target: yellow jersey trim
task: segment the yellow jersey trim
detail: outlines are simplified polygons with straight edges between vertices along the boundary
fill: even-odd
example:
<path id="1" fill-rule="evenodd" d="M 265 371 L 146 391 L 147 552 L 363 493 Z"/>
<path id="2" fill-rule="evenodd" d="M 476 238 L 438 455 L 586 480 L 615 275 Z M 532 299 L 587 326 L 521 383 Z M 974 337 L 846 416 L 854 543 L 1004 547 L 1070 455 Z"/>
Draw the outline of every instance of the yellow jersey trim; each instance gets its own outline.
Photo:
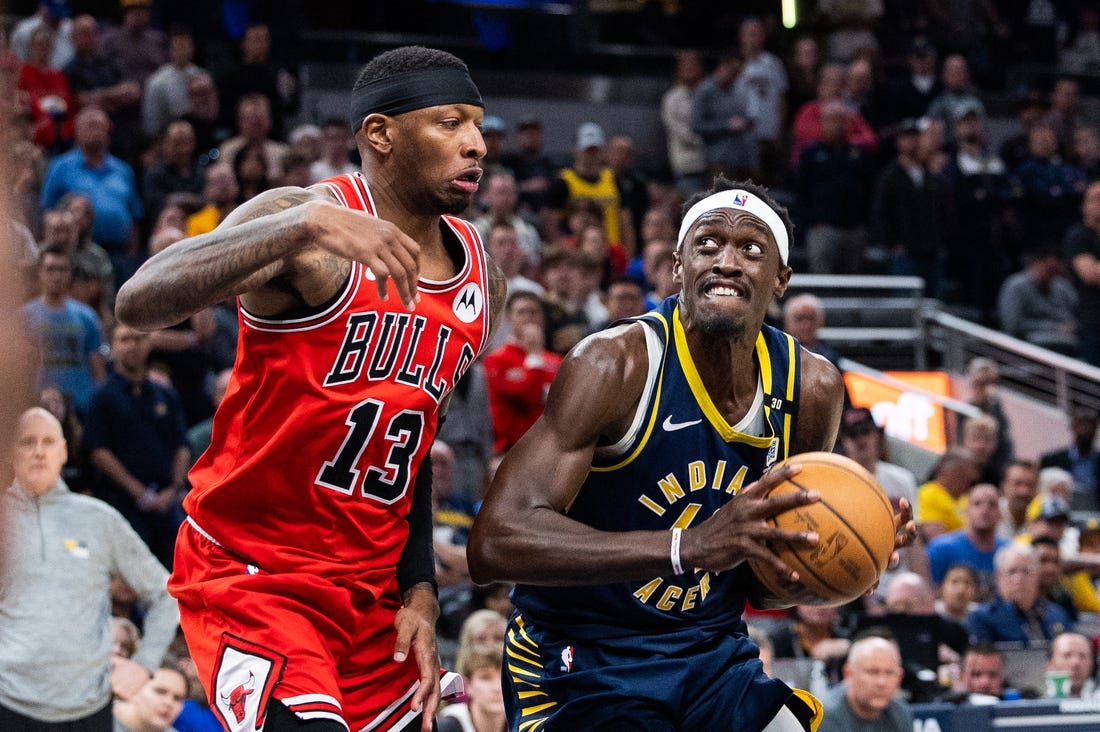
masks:
<path id="1" fill-rule="evenodd" d="M 788 405 L 793 404 L 796 396 L 794 392 L 795 388 L 795 377 L 798 354 L 798 347 L 794 339 L 791 335 L 784 333 L 788 343 L 788 362 L 786 392 L 785 394 Z M 790 412 L 785 412 L 783 424 L 783 459 L 789 457 L 791 438 L 791 424 L 792 418 Z"/>

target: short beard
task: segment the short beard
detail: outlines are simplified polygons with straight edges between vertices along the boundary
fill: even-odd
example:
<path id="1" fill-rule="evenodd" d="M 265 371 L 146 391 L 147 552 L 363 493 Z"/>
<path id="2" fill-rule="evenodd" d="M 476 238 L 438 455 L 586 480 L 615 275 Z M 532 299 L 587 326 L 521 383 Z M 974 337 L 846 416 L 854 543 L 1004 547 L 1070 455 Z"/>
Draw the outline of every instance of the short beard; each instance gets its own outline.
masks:
<path id="1" fill-rule="evenodd" d="M 738 340 L 743 337 L 746 331 L 744 322 L 720 317 L 701 318 L 696 325 L 696 329 L 703 334 L 711 337 L 729 340 Z"/>

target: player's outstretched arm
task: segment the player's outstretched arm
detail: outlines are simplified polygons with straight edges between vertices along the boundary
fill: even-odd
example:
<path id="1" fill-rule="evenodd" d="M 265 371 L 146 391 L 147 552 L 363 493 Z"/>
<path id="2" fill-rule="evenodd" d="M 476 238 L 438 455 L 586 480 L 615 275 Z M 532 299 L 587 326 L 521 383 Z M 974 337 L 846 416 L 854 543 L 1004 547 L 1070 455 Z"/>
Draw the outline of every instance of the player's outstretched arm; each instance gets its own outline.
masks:
<path id="1" fill-rule="evenodd" d="M 346 279 L 350 260 L 359 260 L 373 270 L 380 292 L 385 298 L 388 278 L 392 280 L 403 303 L 413 304 L 419 268 L 419 246 L 390 222 L 336 204 L 319 192 L 289 187 L 266 191 L 234 210 L 214 231 L 178 242 L 147 261 L 119 291 L 115 309 L 119 320 L 143 329 L 165 328 L 229 297 L 241 295 L 249 309 L 261 315 L 273 315 L 294 307 L 318 305 L 332 296 Z"/>
<path id="2" fill-rule="evenodd" d="M 566 357 L 552 385 L 544 413 L 501 463 L 475 523 L 467 546 L 471 577 L 480 583 L 497 580 L 560 585 L 590 584 L 646 579 L 671 573 L 670 531 L 601 532 L 563 515 L 585 480 L 599 438 L 614 442 L 623 434 L 632 419 L 645 383 L 647 362 L 642 324 L 623 326 L 585 340 Z M 775 471 L 744 490 L 746 497 L 737 499 L 699 526 L 683 531 L 682 566 L 726 570 L 753 556 L 779 561 L 766 546 L 767 541 L 808 541 L 805 535 L 767 527 L 765 518 L 815 499 L 799 493 L 769 498 L 770 488 L 787 477 L 787 472 Z"/>

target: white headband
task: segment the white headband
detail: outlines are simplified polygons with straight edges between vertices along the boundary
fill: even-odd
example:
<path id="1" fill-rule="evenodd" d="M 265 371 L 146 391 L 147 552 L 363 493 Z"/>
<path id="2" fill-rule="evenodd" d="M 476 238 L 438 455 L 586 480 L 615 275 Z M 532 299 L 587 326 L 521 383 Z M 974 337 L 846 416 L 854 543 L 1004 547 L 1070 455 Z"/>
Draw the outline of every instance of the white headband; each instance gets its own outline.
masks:
<path id="1" fill-rule="evenodd" d="M 688 231 L 701 216 L 711 211 L 722 208 L 740 208 L 761 219 L 769 227 L 777 243 L 782 262 L 786 264 L 788 259 L 789 245 L 787 229 L 780 217 L 771 207 L 754 195 L 738 188 L 715 193 L 694 204 L 685 215 L 679 231 L 678 247 L 682 247 Z"/>

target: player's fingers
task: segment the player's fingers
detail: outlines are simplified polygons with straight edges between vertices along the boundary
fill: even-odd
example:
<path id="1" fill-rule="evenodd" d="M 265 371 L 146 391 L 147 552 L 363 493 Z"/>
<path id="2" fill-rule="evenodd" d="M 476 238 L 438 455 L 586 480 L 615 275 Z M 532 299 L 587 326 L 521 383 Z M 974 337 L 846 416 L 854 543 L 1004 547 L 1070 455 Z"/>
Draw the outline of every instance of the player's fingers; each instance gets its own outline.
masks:
<path id="1" fill-rule="evenodd" d="M 770 495 L 766 500 L 766 516 L 773 516 L 794 508 L 810 504 L 820 500 L 820 493 L 815 490 L 800 491 L 788 491 L 778 495 Z"/>
<path id="2" fill-rule="evenodd" d="M 911 520 L 896 530 L 895 535 L 895 548 L 901 548 L 911 545 L 915 541 L 917 534 L 917 527 L 915 522 Z"/>
<path id="3" fill-rule="evenodd" d="M 399 297 L 410 310 L 415 304 L 417 276 L 415 270 L 401 261 L 394 250 L 385 250 L 377 255 L 383 261 Z"/>
<path id="4" fill-rule="evenodd" d="M 415 631 L 415 624 L 401 622 L 401 614 L 399 613 L 395 623 L 397 634 L 394 651 L 394 658 L 395 662 L 402 663 L 407 659 L 408 655 Z"/>
<path id="5" fill-rule="evenodd" d="M 896 525 L 900 525 L 911 521 L 913 518 L 912 506 L 908 499 L 901 497 L 898 502 L 899 511 L 895 514 L 896 520 Z"/>
<path id="6" fill-rule="evenodd" d="M 376 286 L 380 299 L 384 301 L 388 300 L 388 292 L 389 270 L 385 263 L 376 258 L 369 265 L 370 271 L 374 277 Z"/>
<path id="7" fill-rule="evenodd" d="M 818 532 L 801 532 L 775 528 L 770 531 L 767 536 L 767 541 L 773 544 L 783 542 L 793 546 L 791 548 L 809 547 L 816 546 L 820 539 Z"/>

